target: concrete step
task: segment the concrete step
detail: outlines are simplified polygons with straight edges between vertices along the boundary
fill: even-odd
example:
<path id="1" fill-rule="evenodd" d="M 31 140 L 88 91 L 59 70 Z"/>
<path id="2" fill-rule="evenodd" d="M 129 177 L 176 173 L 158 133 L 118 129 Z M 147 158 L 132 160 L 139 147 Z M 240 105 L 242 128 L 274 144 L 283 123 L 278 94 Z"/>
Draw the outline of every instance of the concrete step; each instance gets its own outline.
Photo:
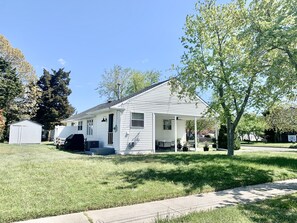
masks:
<path id="1" fill-rule="evenodd" d="M 114 148 L 104 147 L 102 148 L 90 148 L 90 151 L 85 151 L 86 154 L 93 155 L 91 154 L 98 155 L 108 155 L 115 154 L 115 150 Z"/>

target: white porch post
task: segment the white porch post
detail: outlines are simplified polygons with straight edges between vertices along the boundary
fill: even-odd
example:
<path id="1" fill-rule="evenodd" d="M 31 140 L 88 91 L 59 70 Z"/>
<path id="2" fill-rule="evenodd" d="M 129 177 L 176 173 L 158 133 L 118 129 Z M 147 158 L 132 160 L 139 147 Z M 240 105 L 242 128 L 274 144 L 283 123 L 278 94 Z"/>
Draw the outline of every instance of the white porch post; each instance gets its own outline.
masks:
<path id="1" fill-rule="evenodd" d="M 174 121 L 175 119 L 174 123 L 175 137 L 175 152 L 177 152 L 177 116 L 175 116 Z"/>
<path id="2" fill-rule="evenodd" d="M 195 150 L 196 152 L 198 148 L 197 133 L 197 117 L 194 118 L 194 122 L 195 130 L 194 128 L 195 140 Z"/>
<path id="3" fill-rule="evenodd" d="M 156 148 L 155 145 L 155 113 L 152 113 L 152 145 L 153 149 L 152 147 L 152 152 L 155 153 L 156 152 L 155 149 Z"/>

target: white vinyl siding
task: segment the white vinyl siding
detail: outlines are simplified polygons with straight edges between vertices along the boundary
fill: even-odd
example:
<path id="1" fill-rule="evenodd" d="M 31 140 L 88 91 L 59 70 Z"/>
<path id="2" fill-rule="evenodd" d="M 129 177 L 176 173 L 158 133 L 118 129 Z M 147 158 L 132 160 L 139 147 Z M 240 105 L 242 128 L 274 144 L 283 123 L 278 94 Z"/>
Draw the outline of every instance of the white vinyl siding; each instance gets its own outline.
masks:
<path id="1" fill-rule="evenodd" d="M 140 113 L 132 112 L 131 115 L 131 128 L 144 128 L 144 113 Z"/>
<path id="2" fill-rule="evenodd" d="M 120 151 L 118 152 L 131 153 L 129 152 L 136 153 L 143 153 L 148 151 L 150 152 L 152 148 L 152 113 L 146 113 L 148 112 L 143 113 L 144 115 L 144 127 L 142 128 L 131 128 L 131 115 L 132 115 L 131 111 L 129 111 L 125 110 L 121 115 L 121 121 L 120 142 Z M 134 146 L 132 148 L 128 146 L 130 142 L 134 142 Z"/>
<path id="3" fill-rule="evenodd" d="M 127 109 L 134 112 L 140 111 L 145 113 L 148 112 L 162 114 L 174 114 L 188 116 L 196 116 L 198 117 L 203 115 L 207 111 L 207 107 L 204 102 L 197 98 L 197 100 L 195 101 L 189 99 L 183 100 L 185 99 L 179 99 L 176 94 L 172 93 L 168 84 L 169 83 L 164 83 L 142 94 L 136 96 L 130 99 L 127 102 L 115 107 Z"/>
<path id="4" fill-rule="evenodd" d="M 153 114 L 173 114 L 195 117 L 203 116 L 207 109 L 207 107 L 204 102 L 197 98 L 197 101 L 188 102 L 184 100 L 179 99 L 176 95 L 171 93 L 170 87 L 166 82 L 142 94 L 138 95 L 119 105 L 114 107 L 124 109 L 121 114 L 120 150 L 124 153 L 136 153 L 149 152 L 153 151 L 153 144 L 152 140 L 153 134 Z M 131 115 L 133 112 L 138 113 L 138 111 L 144 113 L 144 128 L 131 128 L 131 122 L 132 118 Z M 132 149 L 127 145 L 134 140 L 134 146 Z M 173 120 L 172 122 L 172 130 L 167 130 L 163 132 L 173 133 Z M 160 120 L 160 126 L 163 130 L 163 120 Z"/>

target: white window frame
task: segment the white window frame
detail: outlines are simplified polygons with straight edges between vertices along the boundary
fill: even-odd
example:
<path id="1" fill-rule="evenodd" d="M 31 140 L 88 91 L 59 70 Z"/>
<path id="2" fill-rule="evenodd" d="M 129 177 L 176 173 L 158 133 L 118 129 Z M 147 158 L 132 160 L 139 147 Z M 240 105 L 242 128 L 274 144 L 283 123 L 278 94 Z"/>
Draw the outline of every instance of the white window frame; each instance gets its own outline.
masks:
<path id="1" fill-rule="evenodd" d="M 142 129 L 144 128 L 144 123 L 145 117 L 144 112 L 131 112 L 131 119 L 130 124 L 131 128 L 135 128 Z M 133 114 L 142 114 L 143 115 L 143 119 L 133 119 Z M 133 126 L 133 121 L 142 121 L 143 122 L 143 126 Z"/>
<path id="2" fill-rule="evenodd" d="M 83 121 L 78 121 L 78 131 L 82 131 L 83 129 Z"/>
<path id="3" fill-rule="evenodd" d="M 93 134 L 93 128 L 94 124 L 93 119 L 89 119 L 91 120 L 87 120 L 87 135 L 92 136 Z"/>

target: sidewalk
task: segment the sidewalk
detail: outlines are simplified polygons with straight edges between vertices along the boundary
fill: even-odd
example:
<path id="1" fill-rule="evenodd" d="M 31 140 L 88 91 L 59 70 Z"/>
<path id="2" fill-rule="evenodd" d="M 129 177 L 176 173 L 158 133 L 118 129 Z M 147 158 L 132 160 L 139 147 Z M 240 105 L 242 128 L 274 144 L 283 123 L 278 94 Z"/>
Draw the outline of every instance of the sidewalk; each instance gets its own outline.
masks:
<path id="1" fill-rule="evenodd" d="M 175 217 L 189 213 L 189 212 L 207 210 L 228 205 L 235 205 L 239 203 L 243 203 L 252 202 L 269 198 L 280 195 L 284 195 L 297 192 L 297 179 L 291 179 L 293 180 L 278 181 L 278 182 L 262 184 L 251 186 L 242 187 L 221 191 L 188 196 L 157 201 L 127 206 L 106 209 L 90 211 L 72 214 L 50 217 L 19 222 L 17 223 L 96 223 L 152 223 L 156 218 Z"/>
<path id="2" fill-rule="evenodd" d="M 240 152 L 271 152 L 297 152 L 297 149 L 295 148 L 286 148 L 270 147 L 253 146 L 251 145 L 241 145 L 241 148 L 243 149 L 235 151 L 235 153 Z"/>

